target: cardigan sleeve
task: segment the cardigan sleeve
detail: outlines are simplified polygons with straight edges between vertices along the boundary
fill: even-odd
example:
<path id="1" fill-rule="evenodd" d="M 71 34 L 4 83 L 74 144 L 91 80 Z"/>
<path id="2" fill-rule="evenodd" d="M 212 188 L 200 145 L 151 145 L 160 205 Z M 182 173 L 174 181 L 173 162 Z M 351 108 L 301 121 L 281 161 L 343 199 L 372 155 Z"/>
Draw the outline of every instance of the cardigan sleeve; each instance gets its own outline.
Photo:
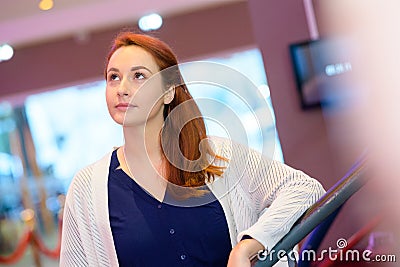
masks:
<path id="1" fill-rule="evenodd" d="M 287 233 L 293 225 L 309 207 L 317 201 L 325 192 L 321 184 L 316 180 L 308 176 L 301 171 L 295 170 L 286 165 L 276 162 L 270 164 L 269 169 L 266 175 L 262 175 L 257 178 L 269 180 L 270 184 L 266 181 L 258 181 L 260 182 L 255 190 L 248 188 L 247 193 L 252 202 L 256 211 L 259 216 L 257 222 L 247 229 L 238 234 L 239 241 L 244 235 L 248 235 L 262 243 L 266 250 L 270 250 Z"/>
<path id="2" fill-rule="evenodd" d="M 73 199 L 73 195 L 74 187 L 72 182 L 67 194 L 65 203 L 63 216 L 62 235 L 62 239 L 60 257 L 60 267 L 67 266 L 88 266 L 86 254 L 84 249 L 83 242 L 78 226 L 77 219 L 74 210 Z"/>
<path id="3" fill-rule="evenodd" d="M 236 188 L 231 191 L 242 196 L 232 196 L 237 207 L 244 206 L 254 214 L 255 222 L 250 223 L 250 226 L 240 232 L 237 237 L 237 243 L 246 235 L 258 240 L 268 251 L 286 234 L 301 215 L 326 192 L 320 183 L 315 179 L 310 177 L 303 172 L 277 161 L 264 157 L 258 152 L 242 145 L 225 142 L 223 150 L 229 155 L 230 160 L 226 178 L 231 180 Z M 237 199 L 240 199 L 240 204 Z"/>
<path id="4" fill-rule="evenodd" d="M 118 266 L 118 262 L 112 238 L 111 230 L 108 218 L 107 181 L 111 153 L 107 153 L 102 159 L 80 170 L 74 177 L 68 190 L 64 210 L 61 251 L 60 260 L 60 266 Z"/>

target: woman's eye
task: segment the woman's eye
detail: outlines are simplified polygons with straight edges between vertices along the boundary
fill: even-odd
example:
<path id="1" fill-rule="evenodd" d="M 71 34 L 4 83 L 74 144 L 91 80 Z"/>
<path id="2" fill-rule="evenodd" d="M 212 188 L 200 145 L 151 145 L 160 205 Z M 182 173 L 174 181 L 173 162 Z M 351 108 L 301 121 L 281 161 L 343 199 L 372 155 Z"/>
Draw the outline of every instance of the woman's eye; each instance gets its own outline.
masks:
<path id="1" fill-rule="evenodd" d="M 119 80 L 119 76 L 116 74 L 112 74 L 109 76 L 109 80 L 112 81 Z"/>
<path id="2" fill-rule="evenodd" d="M 145 79 L 145 75 L 144 74 L 140 72 L 136 72 L 134 75 L 134 78 L 139 80 L 144 79 Z"/>

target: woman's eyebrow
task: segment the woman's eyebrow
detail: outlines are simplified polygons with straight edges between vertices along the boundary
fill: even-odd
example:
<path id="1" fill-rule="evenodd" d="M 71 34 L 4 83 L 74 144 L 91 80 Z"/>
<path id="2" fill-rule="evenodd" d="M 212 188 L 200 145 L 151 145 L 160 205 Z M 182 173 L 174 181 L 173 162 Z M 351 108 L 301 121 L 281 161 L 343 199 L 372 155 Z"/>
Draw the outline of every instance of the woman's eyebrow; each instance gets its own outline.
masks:
<path id="1" fill-rule="evenodd" d="M 130 71 L 134 71 L 142 69 L 144 69 L 151 73 L 152 74 L 153 74 L 152 71 L 149 71 L 151 70 L 144 66 L 134 66 L 136 67 L 132 67 L 130 70 Z"/>
<path id="2" fill-rule="evenodd" d="M 151 70 L 144 66 L 135 66 L 130 69 L 131 72 L 134 71 L 142 69 L 144 69 L 151 73 L 152 74 L 154 73 Z M 107 73 L 111 71 L 119 72 L 119 69 L 113 67 L 109 69 L 108 68 Z"/>
<path id="3" fill-rule="evenodd" d="M 116 68 L 113 67 L 109 69 L 108 68 L 107 73 L 111 71 L 118 72 L 120 71 Z"/>

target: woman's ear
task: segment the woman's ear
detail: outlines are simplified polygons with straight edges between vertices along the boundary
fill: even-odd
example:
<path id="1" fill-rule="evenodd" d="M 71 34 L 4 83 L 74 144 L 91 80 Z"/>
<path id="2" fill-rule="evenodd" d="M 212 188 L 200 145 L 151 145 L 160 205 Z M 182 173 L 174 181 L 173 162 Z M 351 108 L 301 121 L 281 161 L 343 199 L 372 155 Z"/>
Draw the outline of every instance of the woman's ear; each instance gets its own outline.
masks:
<path id="1" fill-rule="evenodd" d="M 174 98 L 175 94 L 175 87 L 174 85 L 170 87 L 164 94 L 164 104 L 170 104 Z"/>

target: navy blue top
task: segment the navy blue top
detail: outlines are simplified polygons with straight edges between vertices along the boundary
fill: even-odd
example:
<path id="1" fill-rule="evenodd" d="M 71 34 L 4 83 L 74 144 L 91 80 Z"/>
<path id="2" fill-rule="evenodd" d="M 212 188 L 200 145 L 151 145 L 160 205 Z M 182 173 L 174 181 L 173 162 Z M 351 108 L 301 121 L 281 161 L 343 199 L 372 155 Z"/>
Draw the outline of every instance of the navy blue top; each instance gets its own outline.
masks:
<path id="1" fill-rule="evenodd" d="M 226 266 L 230 252 L 232 248 L 226 219 L 221 205 L 215 197 L 204 205 L 193 207 L 184 207 L 167 204 L 172 202 L 166 200 L 171 197 L 167 189 L 163 203 L 157 200 L 140 186 L 121 169 L 115 169 L 120 165 L 115 150 L 112 154 L 108 183 L 109 209 L 110 223 L 116 251 L 120 266 Z"/>

